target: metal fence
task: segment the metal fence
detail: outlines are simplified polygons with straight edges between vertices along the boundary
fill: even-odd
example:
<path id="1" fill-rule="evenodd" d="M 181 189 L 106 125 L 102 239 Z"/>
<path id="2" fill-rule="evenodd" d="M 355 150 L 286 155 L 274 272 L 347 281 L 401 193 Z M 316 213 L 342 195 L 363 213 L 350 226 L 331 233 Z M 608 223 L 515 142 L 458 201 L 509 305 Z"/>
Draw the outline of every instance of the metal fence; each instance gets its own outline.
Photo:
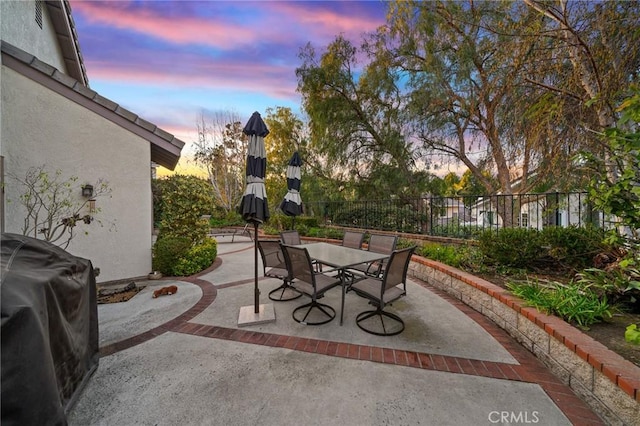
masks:
<path id="1" fill-rule="evenodd" d="M 594 210 L 585 192 L 563 193 L 553 193 L 480 196 L 443 197 L 428 197 L 401 200 L 397 199 L 333 202 L 316 202 L 306 203 L 307 213 L 319 217 L 321 223 L 354 228 L 361 228 L 461 238 L 470 238 L 479 231 L 512 227 L 517 227 L 541 229 L 547 226 L 584 226 L 589 224 L 601 227 L 609 227 L 602 213 Z"/>

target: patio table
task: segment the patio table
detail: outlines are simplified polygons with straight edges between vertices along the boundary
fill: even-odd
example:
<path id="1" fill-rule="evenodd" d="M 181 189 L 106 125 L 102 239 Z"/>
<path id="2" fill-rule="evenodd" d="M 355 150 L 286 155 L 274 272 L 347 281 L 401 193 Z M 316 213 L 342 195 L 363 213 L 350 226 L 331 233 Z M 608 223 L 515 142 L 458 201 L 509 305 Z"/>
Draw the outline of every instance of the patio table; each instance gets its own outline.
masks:
<path id="1" fill-rule="evenodd" d="M 311 259 L 333 268 L 339 272 L 342 283 L 342 297 L 340 317 L 340 325 L 343 325 L 343 315 L 347 283 L 346 283 L 344 270 L 360 264 L 388 259 L 390 255 L 336 245 L 323 242 L 317 243 L 313 243 L 298 245 L 296 247 L 306 248 Z"/>

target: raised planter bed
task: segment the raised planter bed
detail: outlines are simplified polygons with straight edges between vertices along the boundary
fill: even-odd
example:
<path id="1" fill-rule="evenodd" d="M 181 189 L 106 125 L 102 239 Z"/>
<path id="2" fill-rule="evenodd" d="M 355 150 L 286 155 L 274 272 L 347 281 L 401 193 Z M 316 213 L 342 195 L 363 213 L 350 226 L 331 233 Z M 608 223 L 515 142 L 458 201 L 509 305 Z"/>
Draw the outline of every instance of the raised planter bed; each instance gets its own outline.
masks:
<path id="1" fill-rule="evenodd" d="M 569 386 L 609 424 L 640 425 L 640 368 L 559 318 L 543 314 L 535 309 L 525 306 L 524 302 L 499 286 L 452 267 L 414 255 L 410 267 L 409 275 L 426 282 L 452 295 L 492 320 L 533 353 L 558 377 Z"/>

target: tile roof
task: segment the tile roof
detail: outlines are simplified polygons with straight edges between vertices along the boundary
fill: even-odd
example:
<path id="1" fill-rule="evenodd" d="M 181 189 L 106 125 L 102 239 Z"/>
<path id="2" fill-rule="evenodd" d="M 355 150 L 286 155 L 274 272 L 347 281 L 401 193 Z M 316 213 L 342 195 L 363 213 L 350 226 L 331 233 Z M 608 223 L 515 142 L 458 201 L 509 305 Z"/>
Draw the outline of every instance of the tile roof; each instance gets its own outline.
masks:
<path id="1" fill-rule="evenodd" d="M 151 143 L 151 160 L 171 170 L 177 165 L 184 142 L 153 124 L 141 118 L 136 114 L 124 108 L 115 102 L 102 96 L 88 87 L 83 82 L 61 72 L 50 65 L 43 62 L 36 57 L 2 40 L 1 44 L 2 64 L 51 89 L 63 96 L 95 112 L 113 122 L 147 140 Z"/>

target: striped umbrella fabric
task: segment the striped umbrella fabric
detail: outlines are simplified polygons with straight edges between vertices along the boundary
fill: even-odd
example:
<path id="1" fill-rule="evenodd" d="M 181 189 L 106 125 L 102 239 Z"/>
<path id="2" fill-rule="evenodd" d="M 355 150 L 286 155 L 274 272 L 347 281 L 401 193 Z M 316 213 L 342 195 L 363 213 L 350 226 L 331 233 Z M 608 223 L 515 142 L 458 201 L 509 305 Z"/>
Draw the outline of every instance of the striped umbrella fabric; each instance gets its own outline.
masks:
<path id="1" fill-rule="evenodd" d="M 266 152 L 263 138 L 268 135 L 269 130 L 258 112 L 254 112 L 242 131 L 249 137 L 246 165 L 246 177 L 247 185 L 239 209 L 245 221 L 254 224 L 254 314 L 258 316 L 259 312 L 258 263 L 258 225 L 269 219 L 265 182 L 266 168 Z"/>
<path id="2" fill-rule="evenodd" d="M 303 214 L 302 200 L 300 195 L 301 179 L 301 169 L 302 161 L 297 150 L 291 158 L 288 165 L 286 174 L 288 191 L 280 205 L 280 209 L 288 216 L 297 216 Z"/>
<path id="3" fill-rule="evenodd" d="M 239 210 L 246 222 L 261 223 L 269 219 L 270 215 L 268 210 L 266 190 L 265 186 L 266 162 L 266 152 L 264 142 L 264 137 L 268 135 L 269 131 L 258 112 L 254 112 L 244 128 L 242 132 L 249 136 L 249 140 L 246 164 L 246 179 L 247 185 L 241 203 Z"/>

